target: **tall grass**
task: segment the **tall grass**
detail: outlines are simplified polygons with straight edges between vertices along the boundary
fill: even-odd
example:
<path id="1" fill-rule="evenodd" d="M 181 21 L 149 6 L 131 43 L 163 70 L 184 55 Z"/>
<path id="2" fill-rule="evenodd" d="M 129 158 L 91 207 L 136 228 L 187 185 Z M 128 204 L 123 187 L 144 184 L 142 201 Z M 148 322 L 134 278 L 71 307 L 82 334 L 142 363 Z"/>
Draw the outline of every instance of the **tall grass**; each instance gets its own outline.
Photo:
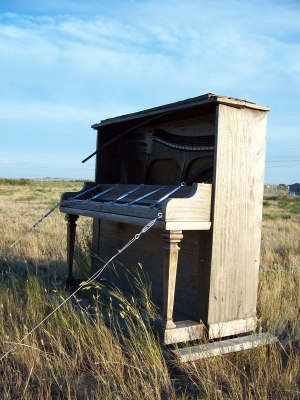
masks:
<path id="1" fill-rule="evenodd" d="M 31 180 L 29 179 L 23 178 L 17 179 L 13 179 L 1 178 L 0 176 L 0 184 L 3 185 L 17 185 L 15 186 L 23 185 L 27 185 L 31 183 Z"/>
<path id="2" fill-rule="evenodd" d="M 184 364 L 180 364 L 175 360 L 167 362 L 163 356 L 164 348 L 152 330 L 149 321 L 142 319 L 139 304 L 133 299 L 126 298 L 116 290 L 110 294 L 119 307 L 110 307 L 111 327 L 107 327 L 103 322 L 102 293 L 94 286 L 64 306 L 0 364 L 0 397 L 4 399 L 238 399 L 296 399 L 300 397 L 299 386 L 300 357 L 299 353 L 300 331 L 300 283 L 299 214 L 285 209 L 292 216 L 288 221 L 281 218 L 264 220 L 258 308 L 259 330 L 271 332 L 279 337 L 280 344 L 258 348 L 251 351 Z M 37 198 L 16 204 L 17 198 L 30 196 L 30 190 L 24 186 L 13 186 L 17 189 L 10 196 L 0 195 L 0 333 L 0 354 L 4 354 L 13 344 L 18 341 L 68 295 L 62 284 L 66 267 L 65 221 L 58 212 L 50 217 L 31 235 L 27 236 L 12 249 L 7 247 L 58 200 L 59 193 L 66 190 L 66 183 L 49 186 L 47 192 L 40 191 Z M 90 257 L 90 220 L 81 217 L 78 221 L 78 239 L 76 254 L 77 274 L 83 274 Z M 140 286 L 149 316 L 155 312 L 147 288 Z M 268 213 L 278 214 L 282 208 L 275 198 L 268 207 Z M 127 327 L 127 336 L 117 329 L 117 316 Z"/>

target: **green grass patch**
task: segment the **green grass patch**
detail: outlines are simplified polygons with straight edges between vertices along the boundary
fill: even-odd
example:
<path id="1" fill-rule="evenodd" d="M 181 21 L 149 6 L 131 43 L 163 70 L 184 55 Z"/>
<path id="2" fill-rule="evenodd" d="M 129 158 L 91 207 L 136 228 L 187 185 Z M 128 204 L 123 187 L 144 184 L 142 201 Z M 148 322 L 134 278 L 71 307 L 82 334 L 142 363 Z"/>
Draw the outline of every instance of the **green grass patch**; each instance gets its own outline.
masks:
<path id="1" fill-rule="evenodd" d="M 278 220 L 280 219 L 287 220 L 291 219 L 291 215 L 290 214 L 274 213 L 264 213 L 263 216 L 264 219 L 269 220 Z"/>
<path id="2" fill-rule="evenodd" d="M 300 196 L 279 196 L 278 199 L 278 206 L 289 212 L 298 214 L 299 212 L 300 214 Z"/>
<path id="3" fill-rule="evenodd" d="M 9 196 L 17 192 L 15 191 L 17 190 L 11 189 L 0 189 L 0 195 L 7 196 Z"/>
<path id="4" fill-rule="evenodd" d="M 35 188 L 34 191 L 38 193 L 46 193 L 44 194 L 49 193 L 51 192 L 51 188 Z"/>
<path id="5" fill-rule="evenodd" d="M 263 215 L 263 219 L 270 220 L 274 220 L 278 219 L 278 216 L 276 214 L 264 213 Z"/>
<path id="6" fill-rule="evenodd" d="M 266 195 L 265 197 L 264 195 L 264 200 L 271 201 L 275 201 L 279 198 L 278 197 L 277 195 Z"/>

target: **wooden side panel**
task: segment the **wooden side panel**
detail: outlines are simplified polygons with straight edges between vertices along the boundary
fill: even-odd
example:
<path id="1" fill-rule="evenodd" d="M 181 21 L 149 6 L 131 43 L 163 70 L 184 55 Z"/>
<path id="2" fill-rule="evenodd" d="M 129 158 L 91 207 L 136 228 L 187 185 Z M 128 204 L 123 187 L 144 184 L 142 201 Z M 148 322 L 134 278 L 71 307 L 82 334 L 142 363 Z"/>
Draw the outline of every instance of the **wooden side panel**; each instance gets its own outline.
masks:
<path id="1" fill-rule="evenodd" d="M 218 111 L 216 164 L 215 169 L 215 190 L 213 216 L 212 248 L 208 313 L 206 322 L 210 324 L 243 319 L 256 316 L 256 309 L 260 248 L 265 152 L 266 112 L 248 109 L 239 109 L 219 104 Z"/>

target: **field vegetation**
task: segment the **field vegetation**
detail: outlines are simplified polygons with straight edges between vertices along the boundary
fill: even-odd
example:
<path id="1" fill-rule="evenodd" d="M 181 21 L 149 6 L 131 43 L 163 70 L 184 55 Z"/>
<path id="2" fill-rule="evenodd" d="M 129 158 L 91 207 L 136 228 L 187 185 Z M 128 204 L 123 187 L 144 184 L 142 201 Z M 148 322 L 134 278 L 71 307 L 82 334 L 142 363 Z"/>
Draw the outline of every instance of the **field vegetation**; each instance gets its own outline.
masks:
<path id="1" fill-rule="evenodd" d="M 142 320 L 139 309 L 133 299 L 128 300 L 115 293 L 119 306 L 116 312 L 110 307 L 111 325 L 109 329 L 103 322 L 101 304 L 97 287 L 91 288 L 67 303 L 0 363 L 0 399 L 250 399 L 300 399 L 300 393 L 300 308 L 300 221 L 299 198 L 286 196 L 270 196 L 264 199 L 264 211 L 258 310 L 258 330 L 279 336 L 279 343 L 250 351 L 184 364 L 175 361 L 166 361 L 163 355 L 164 348 L 151 330 L 147 321 Z M 60 192 L 77 190 L 82 186 L 78 182 L 8 182 L 0 179 L 0 357 L 19 341 L 57 305 L 70 293 L 64 288 L 64 279 L 66 272 L 66 222 L 58 210 L 10 249 L 9 245 L 25 233 L 29 227 L 59 201 Z M 89 275 L 91 224 L 89 219 L 79 218 L 76 254 L 77 274 Z M 128 322 L 128 337 L 115 328 L 116 313 Z M 145 287 L 143 295 L 150 315 L 154 310 Z"/>

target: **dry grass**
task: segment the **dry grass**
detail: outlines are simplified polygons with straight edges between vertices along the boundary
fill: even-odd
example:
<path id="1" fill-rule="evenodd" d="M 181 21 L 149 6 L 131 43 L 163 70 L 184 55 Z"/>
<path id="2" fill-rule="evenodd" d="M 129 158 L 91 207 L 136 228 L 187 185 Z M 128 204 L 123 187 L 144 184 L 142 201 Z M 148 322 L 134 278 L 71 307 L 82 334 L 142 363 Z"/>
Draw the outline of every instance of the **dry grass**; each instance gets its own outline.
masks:
<path id="1" fill-rule="evenodd" d="M 300 359 L 299 351 L 300 329 L 299 305 L 300 301 L 300 225 L 299 213 L 272 198 L 265 206 L 266 217 L 263 224 L 262 254 L 258 309 L 260 330 L 270 332 L 279 336 L 281 345 L 260 348 L 252 351 L 186 364 L 173 363 L 167 365 L 162 355 L 162 347 L 146 322 L 141 319 L 139 310 L 134 302 L 119 298 L 121 312 L 129 327 L 129 338 L 105 326 L 102 320 L 100 307 L 95 295 L 93 311 L 85 309 L 79 299 L 67 304 L 11 354 L 3 360 L 0 369 L 0 398 L 6 399 L 202 399 L 299 399 L 299 381 Z M 1 269 L 0 290 L 0 327 L 1 333 L 0 350 L 2 354 L 9 349 L 10 344 L 19 340 L 66 296 L 61 284 L 66 268 L 65 222 L 61 214 L 57 211 L 32 233 L 27 236 L 12 249 L 7 247 L 57 201 L 61 192 L 78 189 L 81 185 L 73 183 L 0 185 L 0 265 Z M 85 267 L 89 259 L 87 239 L 90 235 L 90 220 L 81 217 L 78 222 L 78 237 L 82 237 L 82 242 L 77 248 L 77 259 L 78 269 Z"/>

